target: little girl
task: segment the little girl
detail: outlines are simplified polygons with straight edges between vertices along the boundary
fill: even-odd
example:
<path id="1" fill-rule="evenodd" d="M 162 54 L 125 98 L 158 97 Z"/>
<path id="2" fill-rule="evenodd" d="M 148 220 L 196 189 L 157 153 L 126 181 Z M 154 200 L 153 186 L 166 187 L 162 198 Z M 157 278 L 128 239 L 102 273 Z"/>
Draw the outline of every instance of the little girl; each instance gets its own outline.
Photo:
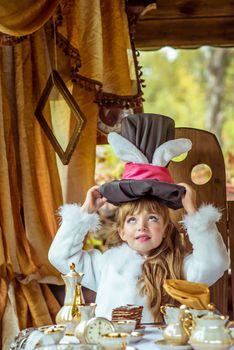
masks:
<path id="1" fill-rule="evenodd" d="M 144 142 L 147 147 L 150 139 L 140 134 L 139 130 L 153 132 L 155 142 L 157 130 L 161 138 L 157 146 L 159 150 L 155 157 L 149 161 L 150 155 L 154 151 L 155 145 L 142 154 L 132 146 L 137 143 L 135 139 L 130 141 L 134 144 L 129 145 L 119 135 L 116 144 L 124 159 L 136 152 L 141 161 L 137 163 L 135 158 L 128 161 L 124 179 L 106 184 L 100 188 L 96 186 L 92 187 L 88 192 L 84 203 L 81 207 L 76 204 L 66 204 L 60 210 L 62 222 L 49 251 L 49 260 L 58 270 L 64 274 L 68 272 L 70 263 L 74 262 L 78 271 L 84 272 L 83 286 L 96 292 L 96 315 L 111 319 L 112 309 L 129 304 L 143 306 L 142 322 L 161 322 L 160 305 L 172 302 L 163 289 L 163 283 L 165 279 L 185 279 L 193 282 L 206 283 L 210 286 L 218 280 L 229 267 L 229 258 L 226 247 L 218 230 L 215 223 L 219 220 L 221 215 L 217 209 L 211 205 L 203 206 L 197 210 L 195 192 L 186 184 L 173 184 L 168 171 L 164 166 L 172 157 L 184 150 L 185 141 L 177 143 L 170 141 L 164 142 L 172 133 L 165 131 L 165 124 L 169 129 L 173 125 L 169 117 L 152 115 L 146 122 L 150 122 L 148 129 L 142 115 L 124 118 L 124 130 L 132 137 L 133 133 L 129 132 L 129 126 L 137 122 L 137 129 L 134 125 L 134 135 L 138 134 L 138 142 Z M 95 231 L 99 226 L 99 217 L 96 212 L 105 204 L 106 200 L 119 205 L 113 230 L 118 245 L 103 253 L 98 250 L 82 251 L 84 239 L 88 231 Z M 184 217 L 182 222 L 188 234 L 193 250 L 191 254 L 186 253 L 180 242 L 179 233 L 170 219 L 168 207 L 175 209 L 183 207 L 187 213 Z M 143 164 L 144 157 L 150 164 Z M 145 149 L 138 145 L 138 149 Z M 160 162 L 159 166 L 154 163 Z"/>
<path id="2" fill-rule="evenodd" d="M 110 249 L 103 253 L 98 250 L 82 251 L 83 241 L 87 232 L 97 230 L 99 223 L 99 218 L 96 212 L 107 201 L 100 194 L 98 185 L 93 187 L 87 192 L 86 200 L 81 208 L 75 204 L 66 204 L 61 209 L 62 223 L 49 250 L 49 260 L 61 273 L 67 273 L 71 262 L 75 263 L 77 271 L 81 271 L 85 273 L 82 283 L 85 287 L 97 292 L 96 301 L 97 305 L 96 315 L 111 319 L 112 309 L 127 304 L 144 305 L 142 322 L 161 321 L 161 316 L 159 310 L 160 305 L 171 302 L 164 292 L 162 287 L 164 279 L 184 279 L 195 282 L 206 283 L 210 286 L 221 277 L 229 265 L 229 259 L 226 248 L 215 224 L 220 219 L 220 213 L 210 205 L 201 207 L 197 212 L 195 201 L 195 194 L 188 185 L 183 184 L 187 190 L 182 202 L 187 214 L 184 218 L 183 222 L 193 247 L 193 253 L 185 256 L 181 246 L 178 232 L 170 221 L 168 208 L 154 200 L 142 199 L 121 205 L 118 211 L 116 223 L 116 231 L 120 238 L 121 245 Z"/>

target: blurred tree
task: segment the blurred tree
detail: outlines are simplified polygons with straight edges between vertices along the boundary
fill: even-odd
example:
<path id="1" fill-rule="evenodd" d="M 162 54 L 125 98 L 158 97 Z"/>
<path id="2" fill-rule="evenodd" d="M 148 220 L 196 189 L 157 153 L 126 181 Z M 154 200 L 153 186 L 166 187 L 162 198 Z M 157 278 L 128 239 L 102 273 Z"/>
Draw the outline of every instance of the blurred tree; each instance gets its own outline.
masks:
<path id="1" fill-rule="evenodd" d="M 175 50 L 168 48 L 159 51 L 149 52 L 142 52 L 140 56 L 140 63 L 143 67 L 143 74 L 146 81 L 146 88 L 144 92 L 145 101 L 144 106 L 144 112 L 156 113 L 168 115 L 176 120 L 176 126 L 182 126 L 197 127 L 204 128 L 204 123 L 205 97 L 204 92 L 200 87 L 202 83 L 204 84 L 202 72 L 202 52 L 187 50 Z M 194 54 L 197 56 L 195 59 Z"/>
<path id="2" fill-rule="evenodd" d="M 100 145 L 96 147 L 96 163 L 95 182 L 99 185 L 104 184 L 102 183 L 106 182 L 121 178 L 121 177 L 123 170 L 123 165 L 124 163 L 117 158 L 112 149 L 109 145 Z"/>
<path id="3" fill-rule="evenodd" d="M 224 122 L 224 116 L 225 114 L 223 100 L 225 88 L 225 79 L 229 62 L 228 58 L 230 57 L 228 49 L 220 48 L 216 48 L 210 47 L 208 53 L 209 51 L 209 61 L 207 69 L 207 109 L 205 115 L 205 127 L 216 135 L 222 145 L 222 140 L 221 135 L 222 129 Z"/>
<path id="4" fill-rule="evenodd" d="M 234 73 L 234 48 L 215 48 L 206 46 L 199 49 L 181 50 L 177 50 L 167 47 L 157 51 L 141 52 L 140 59 L 140 65 L 143 66 L 143 75 L 146 83 L 146 87 L 144 91 L 144 111 L 147 113 L 157 113 L 171 116 L 176 122 L 176 126 L 194 127 L 204 129 L 215 133 L 221 144 L 225 155 L 229 152 L 234 153 L 234 125 L 233 110 L 234 104 L 232 94 L 234 87 L 233 75 Z"/>
<path id="5" fill-rule="evenodd" d="M 155 113 L 167 115 L 174 119 L 177 127 L 191 127 L 204 129 L 215 133 L 220 142 L 225 157 L 228 183 L 229 189 L 234 191 L 234 169 L 233 165 L 234 151 L 234 120 L 233 116 L 234 104 L 233 94 L 234 88 L 234 48 L 217 48 L 204 46 L 198 49 L 177 50 L 172 48 L 166 47 L 160 50 L 155 51 L 141 52 L 140 57 L 140 64 L 143 68 L 143 76 L 146 83 L 146 87 L 144 91 L 144 109 L 145 113 Z M 96 182 L 99 184 L 115 179 L 120 178 L 123 170 L 123 164 L 114 154 L 112 150 L 109 146 L 97 146 Z"/>

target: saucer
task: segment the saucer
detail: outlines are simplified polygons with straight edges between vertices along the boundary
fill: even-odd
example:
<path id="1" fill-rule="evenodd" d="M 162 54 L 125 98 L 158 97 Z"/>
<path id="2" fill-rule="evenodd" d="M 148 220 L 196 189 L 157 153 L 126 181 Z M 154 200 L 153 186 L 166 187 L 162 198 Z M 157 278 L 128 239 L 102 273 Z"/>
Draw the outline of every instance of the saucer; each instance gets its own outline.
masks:
<path id="1" fill-rule="evenodd" d="M 143 338 L 144 334 L 142 332 L 138 331 L 134 331 L 130 333 L 130 343 L 134 343 L 139 341 Z"/>
<path id="2" fill-rule="evenodd" d="M 155 343 L 160 349 L 165 350 L 192 350 L 192 346 L 189 344 L 182 345 L 172 344 L 167 343 L 164 339 L 156 341 L 155 342 Z"/>

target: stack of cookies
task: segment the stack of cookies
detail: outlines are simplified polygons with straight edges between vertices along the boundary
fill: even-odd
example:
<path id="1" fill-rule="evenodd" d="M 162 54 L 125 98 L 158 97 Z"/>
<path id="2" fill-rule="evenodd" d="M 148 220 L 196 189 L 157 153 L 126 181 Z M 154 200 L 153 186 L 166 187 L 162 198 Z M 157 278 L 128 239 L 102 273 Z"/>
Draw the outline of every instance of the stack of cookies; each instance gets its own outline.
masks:
<path id="1" fill-rule="evenodd" d="M 131 320 L 136 320 L 136 329 L 140 328 L 141 320 L 142 316 L 143 306 L 141 306 L 126 304 L 128 305 L 122 306 L 121 306 L 112 310 L 112 321 L 117 321 L 126 319 Z"/>

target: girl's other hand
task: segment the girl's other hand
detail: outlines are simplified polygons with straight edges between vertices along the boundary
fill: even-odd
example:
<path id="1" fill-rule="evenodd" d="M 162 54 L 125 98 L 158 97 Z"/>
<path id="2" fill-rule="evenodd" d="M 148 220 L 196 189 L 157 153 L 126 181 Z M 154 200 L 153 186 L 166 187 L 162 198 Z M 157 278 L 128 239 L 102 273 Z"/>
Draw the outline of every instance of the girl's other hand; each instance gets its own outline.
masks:
<path id="1" fill-rule="evenodd" d="M 82 206 L 81 209 L 83 212 L 93 213 L 98 211 L 104 204 L 107 200 L 104 196 L 103 198 L 101 194 L 99 191 L 99 186 L 95 185 L 96 186 L 91 187 L 87 192 L 85 201 Z"/>
<path id="2" fill-rule="evenodd" d="M 188 214 L 192 214 L 196 212 L 197 211 L 196 196 L 196 192 L 192 187 L 185 183 L 179 183 L 178 185 L 185 187 L 186 191 L 186 192 L 183 198 L 182 199 L 182 203 L 185 210 Z"/>

